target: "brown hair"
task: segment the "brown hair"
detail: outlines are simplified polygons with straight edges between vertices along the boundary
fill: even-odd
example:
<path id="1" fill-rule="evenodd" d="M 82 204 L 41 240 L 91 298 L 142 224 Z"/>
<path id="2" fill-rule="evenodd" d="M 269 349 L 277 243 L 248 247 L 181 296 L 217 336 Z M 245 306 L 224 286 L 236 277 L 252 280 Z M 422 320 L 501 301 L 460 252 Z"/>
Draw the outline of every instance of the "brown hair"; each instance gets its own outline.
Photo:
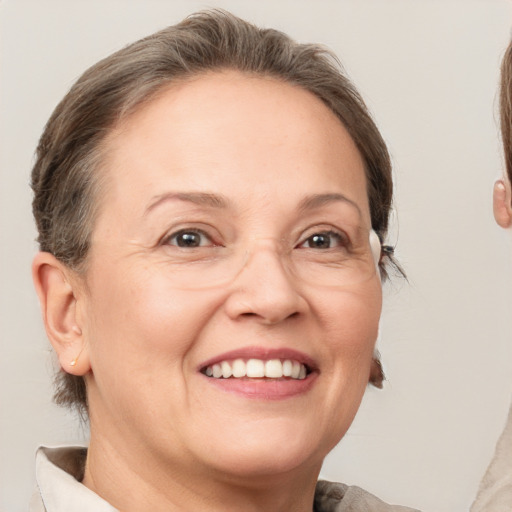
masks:
<path id="1" fill-rule="evenodd" d="M 346 128 L 357 146 L 365 163 L 372 226 L 382 240 L 387 232 L 392 196 L 391 164 L 387 148 L 360 95 L 341 69 L 334 55 L 319 45 L 297 43 L 283 33 L 272 29 L 260 29 L 224 11 L 214 10 L 191 15 L 181 22 L 131 44 L 94 65 L 83 74 L 56 108 L 49 120 L 39 142 L 36 161 L 32 171 L 33 211 L 38 228 L 40 249 L 49 252 L 78 273 L 84 271 L 98 204 L 97 196 L 99 173 L 95 172 L 101 162 L 105 137 L 120 122 L 169 84 L 212 70 L 226 69 L 272 77 L 301 87 L 321 99 L 337 116 Z M 55 401 L 62 405 L 75 405 L 82 413 L 87 411 L 87 398 L 84 378 L 61 372 L 57 375 Z"/>
<path id="2" fill-rule="evenodd" d="M 508 47 L 503 58 L 501 68 L 500 104 L 500 119 L 502 138 L 504 148 L 505 162 L 507 174 L 510 182 L 512 183 L 512 41 Z"/>

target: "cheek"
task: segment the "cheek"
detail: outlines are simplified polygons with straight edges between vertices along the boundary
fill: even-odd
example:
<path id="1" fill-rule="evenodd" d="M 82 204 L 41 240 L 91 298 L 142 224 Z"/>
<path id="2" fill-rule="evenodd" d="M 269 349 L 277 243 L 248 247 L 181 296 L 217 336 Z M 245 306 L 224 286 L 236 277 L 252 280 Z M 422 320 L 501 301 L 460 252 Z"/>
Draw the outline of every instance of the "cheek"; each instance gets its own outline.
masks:
<path id="1" fill-rule="evenodd" d="M 339 393 L 346 394 L 362 395 L 367 384 L 375 344 L 378 334 L 379 322 L 382 304 L 381 283 L 377 281 L 357 290 L 325 294 L 318 306 L 318 315 L 322 315 L 322 322 L 326 335 L 324 346 L 330 364 L 326 370 L 329 374 L 329 378 Z"/>
<path id="2" fill-rule="evenodd" d="M 373 345 L 378 333 L 378 328 L 382 305 L 382 291 L 380 283 L 376 278 L 358 289 L 335 291 L 323 294 L 317 302 L 317 314 L 331 334 L 333 343 L 342 345 L 348 348 L 364 350 L 369 344 Z"/>
<path id="3" fill-rule="evenodd" d="M 332 449 L 346 433 L 356 414 L 368 384 L 372 357 L 378 330 L 382 299 L 380 283 L 377 278 L 376 282 L 366 283 L 358 289 L 342 291 L 331 291 L 322 295 L 317 302 L 316 315 L 320 317 L 325 335 L 322 345 L 323 355 L 321 400 L 317 402 L 315 413 L 318 423 L 324 426 L 326 432 L 322 444 L 325 453 Z"/>
<path id="4" fill-rule="evenodd" d="M 215 309 L 217 302 L 214 297 L 174 288 L 172 281 L 162 276 L 151 273 L 131 273 L 111 272 L 107 278 L 96 281 L 89 298 L 88 318 L 93 372 L 115 360 L 116 365 L 128 366 L 130 371 L 142 373 L 150 366 L 155 373 L 159 367 L 179 366 L 184 364 L 183 358 L 194 347 L 194 343 L 204 325 Z"/>
<path id="5" fill-rule="evenodd" d="M 144 409 L 146 418 L 143 422 L 143 429 L 149 428 L 146 422 L 151 418 L 161 418 L 162 411 L 171 410 L 167 417 L 176 417 L 178 411 L 186 409 L 187 374 L 195 370 L 196 360 L 194 356 L 201 333 L 215 309 L 218 299 L 207 294 L 174 289 L 172 283 L 162 277 L 144 276 L 128 276 L 125 272 L 120 280 L 120 275 L 112 275 L 103 281 L 105 285 L 96 287 L 89 302 L 91 306 L 89 326 L 91 363 L 92 372 L 89 384 L 91 412 L 104 410 L 116 417 L 130 418 L 135 422 L 142 421 L 139 412 Z"/>

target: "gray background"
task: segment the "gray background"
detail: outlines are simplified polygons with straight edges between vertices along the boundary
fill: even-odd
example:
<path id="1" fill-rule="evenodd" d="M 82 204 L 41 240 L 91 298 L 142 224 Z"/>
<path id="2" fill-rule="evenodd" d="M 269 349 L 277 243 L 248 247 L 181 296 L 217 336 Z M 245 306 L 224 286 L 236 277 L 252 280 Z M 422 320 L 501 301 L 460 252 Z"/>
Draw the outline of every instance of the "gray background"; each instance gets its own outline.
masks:
<path id="1" fill-rule="evenodd" d="M 383 391 L 369 389 L 354 425 L 325 463 L 322 476 L 362 486 L 387 501 L 417 506 L 427 512 L 467 511 L 504 421 L 512 392 L 512 256 L 511 237 L 495 227 L 491 213 L 491 186 L 503 168 L 495 112 L 499 63 L 512 27 L 512 4 L 507 0 L 381 0 L 163 1 L 86 1 L 15 0 L 0 2 L 1 65 L 0 97 L 0 511 L 25 511 L 33 483 L 33 454 L 38 444 L 77 442 L 87 437 L 74 418 L 51 404 L 51 358 L 30 277 L 30 261 L 36 249 L 30 207 L 29 174 L 38 137 L 54 106 L 85 68 L 125 44 L 174 22 L 197 9 L 219 5 L 259 24 L 282 29 L 301 41 L 323 42 L 335 50 L 368 103 L 390 147 L 395 166 L 396 210 L 390 242 L 398 242 L 397 254 L 408 273 L 409 284 L 396 278 L 387 286 L 380 344 L 389 381 Z"/>

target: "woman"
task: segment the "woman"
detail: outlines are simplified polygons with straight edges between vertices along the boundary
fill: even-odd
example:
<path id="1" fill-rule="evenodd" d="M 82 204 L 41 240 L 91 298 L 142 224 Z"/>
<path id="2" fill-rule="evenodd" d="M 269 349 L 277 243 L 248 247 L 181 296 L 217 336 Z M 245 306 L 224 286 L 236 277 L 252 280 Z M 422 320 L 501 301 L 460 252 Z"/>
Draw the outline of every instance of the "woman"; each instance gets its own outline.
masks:
<path id="1" fill-rule="evenodd" d="M 471 508 L 471 512 L 505 512 L 512 509 L 512 406 L 505 427 L 496 446 L 495 454 L 482 480 L 477 497 Z M 510 229 L 512 225 L 512 193 L 511 189 L 512 177 L 512 42 L 508 47 L 502 62 L 501 73 L 500 98 L 500 112 L 502 137 L 504 149 L 506 173 L 503 178 L 496 181 L 493 193 L 493 207 L 495 220 L 501 228 Z"/>
<path id="2" fill-rule="evenodd" d="M 224 12 L 201 13 L 129 46 L 87 70 L 53 113 L 41 138 L 33 171 L 34 207 L 41 251 L 34 259 L 33 274 L 46 329 L 61 366 L 57 402 L 75 406 L 88 417 L 91 431 L 89 449 L 40 449 L 37 461 L 38 488 L 31 510 L 210 510 L 279 511 L 406 510 L 387 505 L 361 489 L 316 481 L 325 455 L 342 439 L 354 417 L 370 377 L 381 306 L 381 275 L 386 254 L 379 243 L 386 235 L 392 192 L 390 164 L 386 147 L 357 92 L 335 66 L 330 55 L 315 46 L 297 44 L 278 31 L 258 29 Z"/>

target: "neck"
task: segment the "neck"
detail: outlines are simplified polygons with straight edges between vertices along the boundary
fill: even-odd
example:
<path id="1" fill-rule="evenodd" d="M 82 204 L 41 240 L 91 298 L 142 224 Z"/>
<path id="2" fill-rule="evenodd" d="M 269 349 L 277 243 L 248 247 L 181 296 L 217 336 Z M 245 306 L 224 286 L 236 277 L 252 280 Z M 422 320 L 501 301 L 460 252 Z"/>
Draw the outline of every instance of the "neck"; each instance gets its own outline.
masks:
<path id="1" fill-rule="evenodd" d="M 241 510 L 248 512 L 270 511 L 275 512 L 311 512 L 313 508 L 314 492 L 321 464 L 314 464 L 305 468 L 299 468 L 279 474 L 262 474 L 246 476 L 229 475 L 193 465 L 176 464 L 159 460 L 149 452 L 131 443 L 113 443 L 108 439 L 97 434 L 91 424 L 91 439 L 83 484 L 95 492 L 117 509 L 124 512 L 184 512 L 202 510 L 213 512 L 237 512 Z"/>

